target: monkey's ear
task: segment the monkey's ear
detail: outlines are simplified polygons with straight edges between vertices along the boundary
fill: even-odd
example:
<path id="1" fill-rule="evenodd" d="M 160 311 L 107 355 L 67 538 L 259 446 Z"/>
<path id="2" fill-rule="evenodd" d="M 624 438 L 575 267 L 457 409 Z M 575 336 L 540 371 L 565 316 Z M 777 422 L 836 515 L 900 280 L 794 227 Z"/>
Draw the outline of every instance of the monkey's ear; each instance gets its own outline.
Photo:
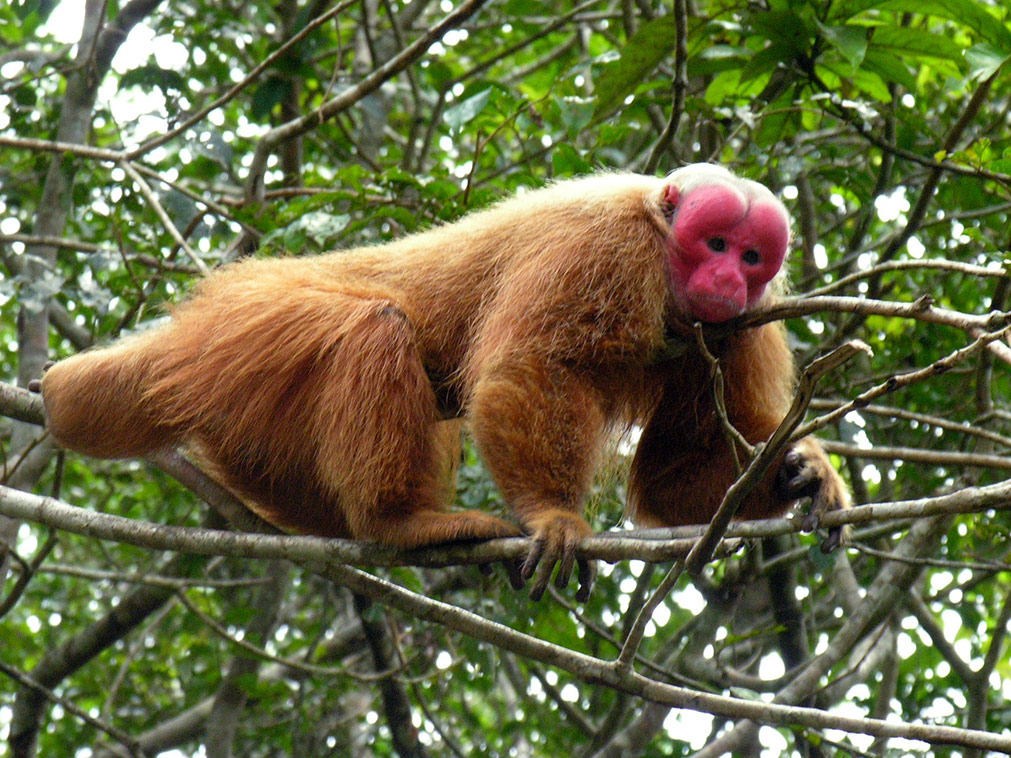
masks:
<path id="1" fill-rule="evenodd" d="M 669 184 L 664 188 L 663 197 L 662 210 L 665 217 L 668 221 L 672 220 L 677 206 L 680 199 L 680 190 L 675 184 Z"/>

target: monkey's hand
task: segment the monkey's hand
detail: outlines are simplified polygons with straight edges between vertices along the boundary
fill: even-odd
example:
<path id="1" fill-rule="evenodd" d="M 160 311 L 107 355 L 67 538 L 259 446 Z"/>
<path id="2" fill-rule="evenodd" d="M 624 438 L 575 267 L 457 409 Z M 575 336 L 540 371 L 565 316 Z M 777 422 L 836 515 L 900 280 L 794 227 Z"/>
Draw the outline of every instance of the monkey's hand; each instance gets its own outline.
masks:
<path id="1" fill-rule="evenodd" d="M 530 597 L 537 601 L 544 595 L 556 562 L 559 568 L 555 577 L 555 586 L 559 589 L 564 589 L 569 581 L 574 565 L 578 563 L 579 588 L 576 597 L 579 602 L 585 602 L 589 597 L 596 575 L 596 561 L 577 557 L 576 552 L 582 539 L 592 535 L 592 530 L 580 515 L 560 508 L 548 508 L 523 518 L 524 525 L 531 535 L 533 546 L 519 570 L 519 586 L 532 579 Z"/>
<path id="2" fill-rule="evenodd" d="M 801 524 L 804 531 L 812 531 L 818 526 L 821 515 L 829 511 L 850 508 L 850 497 L 847 485 L 832 465 L 819 442 L 814 437 L 805 437 L 796 443 L 784 456 L 775 478 L 774 490 L 777 496 L 785 500 L 794 500 L 805 497 L 811 497 L 811 508 Z M 830 552 L 846 541 L 848 529 L 844 526 L 837 526 L 829 529 L 828 535 L 821 545 L 822 552 Z"/>

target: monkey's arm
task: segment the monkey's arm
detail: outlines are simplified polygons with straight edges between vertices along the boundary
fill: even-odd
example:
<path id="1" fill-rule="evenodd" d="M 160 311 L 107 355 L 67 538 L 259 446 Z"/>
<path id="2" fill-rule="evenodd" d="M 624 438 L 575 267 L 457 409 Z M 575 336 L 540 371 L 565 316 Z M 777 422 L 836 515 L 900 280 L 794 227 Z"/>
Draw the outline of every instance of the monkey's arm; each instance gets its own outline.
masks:
<path id="1" fill-rule="evenodd" d="M 738 473 L 734 454 L 716 411 L 706 363 L 697 356 L 690 356 L 668 372 L 660 401 L 642 433 L 632 470 L 630 505 L 637 521 L 646 525 L 676 525 L 708 522 Z M 769 325 L 737 336 L 723 346 L 720 362 L 726 385 L 724 398 L 729 421 L 751 445 L 767 440 L 779 425 L 789 403 L 793 380 L 793 362 L 780 325 Z M 780 514 L 801 497 L 812 497 L 812 511 L 804 526 L 814 528 L 820 513 L 849 506 L 848 489 L 816 439 L 803 438 L 783 453 L 737 511 L 738 518 L 762 518 Z M 824 544 L 825 549 L 835 548 L 842 536 L 841 530 L 833 530 Z M 736 462 L 746 464 L 745 450 L 737 450 Z"/>
<path id="2" fill-rule="evenodd" d="M 473 432 L 484 459 L 500 490 L 535 543 L 521 569 L 522 580 L 533 579 L 530 596 L 537 600 L 543 595 L 556 562 L 559 566 L 555 582 L 562 589 L 568 582 L 574 565 L 578 562 L 580 587 L 577 598 L 583 602 L 588 598 L 595 575 L 595 563 L 575 557 L 579 541 L 593 533 L 581 513 L 603 443 L 606 422 L 597 394 L 589 382 L 565 367 L 529 357 L 499 360 L 483 369 L 471 392 L 470 409 Z"/>

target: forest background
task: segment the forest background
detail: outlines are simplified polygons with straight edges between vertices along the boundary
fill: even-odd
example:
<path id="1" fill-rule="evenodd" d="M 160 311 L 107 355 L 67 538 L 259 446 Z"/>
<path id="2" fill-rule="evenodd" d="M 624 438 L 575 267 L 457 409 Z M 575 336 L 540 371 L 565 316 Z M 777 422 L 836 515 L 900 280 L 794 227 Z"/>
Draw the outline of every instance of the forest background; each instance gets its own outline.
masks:
<path id="1" fill-rule="evenodd" d="M 380 756 L 979 755 L 1011 752 L 1011 655 L 1008 648 L 1011 438 L 1008 251 L 1011 244 L 1011 9 L 999 0 L 694 0 L 585 0 L 308 0 L 125 0 L 17 0 L 0 6 L 0 546 L 0 734 L 11 756 Z M 626 531 L 620 476 L 601 482 L 590 513 L 599 536 L 586 544 L 587 554 L 607 559 L 589 603 L 576 606 L 570 588 L 535 602 L 474 566 L 522 552 L 521 540 L 406 556 L 362 544 L 241 534 L 257 525 L 177 457 L 115 463 L 57 454 L 40 425 L 39 399 L 22 390 L 46 363 L 159 320 L 203 272 L 243 256 L 304 255 L 396 238 L 549 181 L 607 168 L 661 174 L 694 161 L 718 161 L 780 193 L 794 218 L 793 294 L 760 318 L 785 318 L 800 366 L 858 339 L 872 349 L 845 355 L 799 396 L 807 413 L 796 433 L 817 431 L 854 488 L 853 540 L 830 557 L 791 519 L 731 525 L 710 562 L 684 561 L 701 529 L 661 535 Z M 503 504 L 469 446 L 458 479 L 458 503 L 499 512 Z"/>

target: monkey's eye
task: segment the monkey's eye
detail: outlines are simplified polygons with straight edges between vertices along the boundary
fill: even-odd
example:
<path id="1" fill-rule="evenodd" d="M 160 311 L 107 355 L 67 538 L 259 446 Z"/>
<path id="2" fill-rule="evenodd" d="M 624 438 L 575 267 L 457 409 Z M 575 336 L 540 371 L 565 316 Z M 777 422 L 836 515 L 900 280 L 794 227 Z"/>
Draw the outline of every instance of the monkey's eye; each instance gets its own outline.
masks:
<path id="1" fill-rule="evenodd" d="M 746 264 L 754 266 L 760 262 L 761 258 L 759 252 L 753 249 L 748 249 L 742 254 L 742 259 Z"/>
<path id="2" fill-rule="evenodd" d="M 712 251 L 720 253 L 726 251 L 726 243 L 723 237 L 714 237 L 707 240 L 707 245 Z"/>

